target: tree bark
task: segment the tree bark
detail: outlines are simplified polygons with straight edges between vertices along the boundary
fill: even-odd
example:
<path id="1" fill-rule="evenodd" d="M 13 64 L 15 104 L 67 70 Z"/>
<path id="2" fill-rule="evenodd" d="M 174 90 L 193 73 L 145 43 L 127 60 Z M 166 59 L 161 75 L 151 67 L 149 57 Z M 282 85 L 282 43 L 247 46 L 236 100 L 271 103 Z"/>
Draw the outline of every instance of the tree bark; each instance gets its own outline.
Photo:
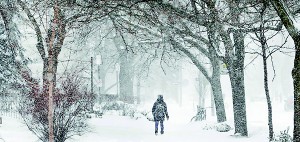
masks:
<path id="1" fill-rule="evenodd" d="M 299 35 L 297 39 L 294 39 L 295 46 L 296 48 L 296 52 L 294 62 L 294 68 L 292 74 L 294 81 L 294 129 L 293 136 L 294 142 L 300 142 L 300 37 Z"/>
<path id="2" fill-rule="evenodd" d="M 272 114 L 272 106 L 270 97 L 269 93 L 268 82 L 268 78 L 267 63 L 266 48 L 265 44 L 263 45 L 262 46 L 263 58 L 264 74 L 264 83 L 265 93 L 267 101 L 268 109 L 268 118 L 269 134 L 269 141 L 272 141 L 273 139 L 273 131 Z"/>
<path id="3" fill-rule="evenodd" d="M 120 71 L 119 75 L 120 87 L 120 99 L 125 102 L 133 104 L 134 103 L 133 92 L 133 78 L 134 76 L 132 62 L 133 59 L 132 54 L 126 51 L 121 51 L 120 63 Z"/>
<path id="4" fill-rule="evenodd" d="M 140 77 L 137 77 L 137 104 L 140 104 L 141 102 L 141 82 Z"/>
<path id="5" fill-rule="evenodd" d="M 230 80 L 233 81 L 234 85 L 233 90 L 233 99 L 234 113 L 236 118 L 235 123 L 238 126 L 234 127 L 236 128 L 235 133 L 240 133 L 244 136 L 248 136 L 247 126 L 246 107 L 245 97 L 244 78 L 244 58 L 245 54 L 244 47 L 244 37 L 243 33 L 238 32 L 234 32 L 233 35 L 234 38 L 236 55 L 230 58 L 234 58 L 233 61 L 234 62 L 230 73 L 233 73 Z"/>
<path id="6" fill-rule="evenodd" d="M 200 71 L 199 70 L 198 77 L 198 84 L 199 82 L 198 86 L 199 90 L 198 89 L 199 97 L 199 101 L 198 105 L 202 108 L 206 107 L 205 106 L 205 97 L 207 82 L 206 78 L 204 77 Z"/>
<path id="7" fill-rule="evenodd" d="M 212 72 L 211 81 L 212 81 L 211 84 L 213 94 L 214 104 L 215 105 L 218 122 L 222 122 L 226 121 L 226 115 L 225 110 L 224 103 L 221 86 L 220 75 L 221 75 L 220 68 L 220 59 L 216 50 L 219 48 L 219 41 L 216 36 L 217 35 L 216 26 L 216 22 L 217 22 L 215 18 L 217 17 L 217 12 L 214 10 L 216 9 L 211 8 L 213 15 L 216 15 L 211 17 L 211 21 L 212 21 L 207 27 L 209 43 L 208 49 L 209 53 L 209 58 L 213 68 Z M 213 5 L 215 4 L 211 5 L 209 6 L 215 6 Z M 213 108 L 213 104 L 212 102 L 212 106 Z"/>
<path id="8" fill-rule="evenodd" d="M 236 44 L 232 44 L 230 39 L 230 35 L 229 34 L 225 34 L 223 30 L 220 27 L 222 39 L 226 49 L 225 58 L 224 62 L 226 63 L 231 83 L 232 88 L 232 92 L 233 106 L 234 115 L 235 133 L 239 133 L 243 136 L 247 136 L 248 134 L 247 128 L 246 109 L 245 99 L 244 78 L 244 46 L 243 35 L 237 31 L 236 30 L 233 34 L 234 42 Z M 235 53 L 234 51 L 235 48 Z"/>
<path id="9" fill-rule="evenodd" d="M 295 54 L 294 63 L 294 67 L 292 73 L 293 80 L 294 86 L 294 122 L 293 141 L 296 142 L 300 142 L 300 36 L 299 29 L 294 24 L 292 19 L 293 19 L 292 15 L 288 12 L 287 6 L 283 6 L 286 4 L 283 1 L 279 0 L 270 0 L 271 4 L 272 4 L 285 27 L 292 38 L 294 42 L 296 52 Z"/>
<path id="10" fill-rule="evenodd" d="M 224 102 L 222 94 L 220 78 L 220 69 L 219 62 L 217 65 L 213 65 L 214 67 L 213 73 L 212 76 L 212 83 L 211 83 L 213 95 L 214 101 L 216 112 L 217 118 L 217 122 L 225 122 L 226 120 L 226 115 L 225 111 Z"/>
<path id="11" fill-rule="evenodd" d="M 268 80 L 268 76 L 267 59 L 268 58 L 266 52 L 266 51 L 268 47 L 267 44 L 267 40 L 265 36 L 265 34 L 264 25 L 265 25 L 263 16 L 266 9 L 266 3 L 264 3 L 262 9 L 262 10 L 260 13 L 260 29 L 259 34 L 260 35 L 256 34 L 259 39 L 260 43 L 261 43 L 262 53 L 263 64 L 264 76 L 264 86 L 267 103 L 268 109 L 268 118 L 269 136 L 269 140 L 270 142 L 273 141 L 274 131 L 273 132 L 272 114 L 272 106 L 269 91 Z"/>
<path id="12" fill-rule="evenodd" d="M 225 54 L 224 63 L 226 63 L 231 83 L 232 90 L 233 108 L 234 114 L 235 134 L 239 133 L 243 136 L 248 136 L 247 124 L 246 109 L 245 95 L 244 80 L 244 58 L 245 54 L 244 47 L 244 34 L 237 30 L 233 30 L 233 43 L 232 41 L 229 33 L 225 31 L 222 25 L 218 23 L 218 25 L 216 26 L 219 31 L 220 35 L 225 46 Z M 233 1 L 228 3 L 230 7 L 231 20 L 232 24 L 236 25 L 240 23 L 239 19 L 240 11 L 238 4 L 239 3 L 237 3 Z"/>
<path id="13" fill-rule="evenodd" d="M 47 93 L 48 99 L 48 123 L 49 127 L 48 131 L 49 137 L 49 141 L 52 142 L 54 141 L 53 124 L 53 95 L 56 84 L 56 77 L 58 62 L 58 56 L 61 50 L 62 46 L 63 45 L 66 33 L 66 24 L 63 18 L 62 17 L 62 13 L 60 9 L 56 3 L 53 8 L 54 14 L 53 21 L 52 21 L 47 34 L 46 39 L 46 43 L 48 50 L 47 49 L 48 54 L 47 58 L 46 55 L 45 50 L 43 44 L 44 43 L 39 25 L 38 24 L 34 17 L 25 3 L 20 0 L 18 0 L 19 5 L 20 5 L 25 12 L 31 23 L 34 27 L 34 29 L 36 33 L 37 39 L 37 43 L 36 47 L 39 52 L 41 57 L 43 61 L 43 93 Z"/>

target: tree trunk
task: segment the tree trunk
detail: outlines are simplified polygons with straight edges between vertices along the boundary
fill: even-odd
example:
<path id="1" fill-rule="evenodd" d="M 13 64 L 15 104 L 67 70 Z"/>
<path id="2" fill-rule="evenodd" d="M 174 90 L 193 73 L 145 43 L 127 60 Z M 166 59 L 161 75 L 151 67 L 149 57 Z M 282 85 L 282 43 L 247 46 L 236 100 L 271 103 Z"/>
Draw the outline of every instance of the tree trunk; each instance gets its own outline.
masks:
<path id="1" fill-rule="evenodd" d="M 300 36 L 299 29 L 294 24 L 292 18 L 293 18 L 288 11 L 287 6 L 284 6 L 284 2 L 280 0 L 270 0 L 271 3 L 275 9 L 282 22 L 292 38 L 294 42 L 296 53 L 295 52 L 294 67 L 292 73 L 293 80 L 294 86 L 294 122 L 293 141 L 296 142 L 300 142 Z"/>
<path id="2" fill-rule="evenodd" d="M 140 104 L 141 100 L 141 93 L 140 95 L 141 89 L 141 84 L 140 77 L 137 77 L 137 104 Z"/>
<path id="3" fill-rule="evenodd" d="M 54 69 L 54 51 L 53 47 L 55 35 L 55 31 L 54 26 L 53 27 L 52 32 L 48 46 L 48 61 L 47 74 L 46 80 L 47 78 L 47 86 L 48 92 L 48 126 L 49 142 L 54 142 L 54 134 L 53 129 L 54 131 L 53 118 L 53 110 L 54 112 L 53 105 L 53 99 L 54 87 L 55 89 L 54 83 L 55 81 L 54 76 L 56 73 L 56 71 Z M 55 24 L 57 23 L 53 23 L 53 26 Z M 56 12 L 56 9 L 55 10 Z"/>
<path id="4" fill-rule="evenodd" d="M 133 104 L 134 103 L 133 92 L 133 76 L 134 78 L 132 63 L 132 55 L 126 51 L 124 51 L 120 56 L 120 71 L 119 75 L 120 87 L 120 99 L 125 102 Z"/>
<path id="5" fill-rule="evenodd" d="M 226 120 L 226 115 L 224 106 L 224 102 L 222 94 L 220 78 L 220 68 L 219 64 L 217 65 L 213 65 L 215 66 L 214 69 L 212 76 L 212 81 L 211 83 L 214 101 L 217 117 L 217 121 L 218 123 L 227 121 Z"/>
<path id="6" fill-rule="evenodd" d="M 99 82 L 98 83 L 101 83 L 100 81 L 103 81 L 101 79 L 100 65 L 97 66 L 97 71 L 98 72 L 97 75 L 98 75 L 98 80 Z M 98 98 L 100 98 L 101 95 L 101 91 L 102 89 L 101 89 L 101 86 L 99 86 L 99 84 L 98 84 Z M 97 102 L 99 101 L 99 100 Z M 102 84 L 101 84 L 102 85 Z"/>
<path id="7" fill-rule="evenodd" d="M 220 75 L 220 62 L 218 57 L 218 53 L 216 51 L 219 47 L 218 40 L 216 36 L 217 31 L 216 30 L 216 22 L 215 18 L 217 17 L 211 17 L 213 18 L 213 22 L 209 25 L 207 26 L 208 32 L 208 37 L 210 45 L 209 48 L 208 47 L 210 57 L 209 58 L 213 68 L 211 80 L 211 84 L 210 82 L 212 88 L 213 96 L 215 107 L 212 104 L 213 110 L 214 108 L 217 110 L 216 111 L 218 122 L 222 122 L 226 121 L 226 115 L 225 110 L 224 103 L 221 86 Z M 217 14 L 214 10 L 213 13 Z"/>
<path id="8" fill-rule="evenodd" d="M 57 2 L 53 8 L 54 12 L 54 19 L 52 24 L 51 22 L 50 31 L 51 31 L 47 36 L 48 57 L 47 78 L 47 82 L 49 83 L 48 90 L 48 120 L 49 126 L 48 130 L 49 138 L 49 142 L 54 142 L 54 129 L 53 114 L 54 116 L 53 96 L 56 84 L 56 77 L 58 61 L 58 56 L 61 50 L 62 45 L 65 38 L 65 26 L 60 25 L 59 27 L 57 22 L 63 20 L 59 18 L 60 10 L 58 7 Z M 61 38 L 56 38 L 57 35 L 61 36 L 59 37 Z M 60 28 L 60 32 L 56 31 Z"/>
<path id="9" fill-rule="evenodd" d="M 216 47 L 214 46 L 212 47 L 210 47 L 209 50 L 211 56 L 210 60 L 213 68 L 211 80 L 211 84 L 210 82 L 212 88 L 213 96 L 215 106 L 214 108 L 212 104 L 213 109 L 216 109 L 217 119 L 218 123 L 227 121 L 226 120 L 226 115 L 225 110 L 224 103 L 221 86 L 220 75 L 220 62 L 217 53 L 215 49 Z M 211 43 L 211 45 L 215 45 L 216 39 L 214 35 L 208 34 L 213 38 L 209 38 Z"/>
<path id="10" fill-rule="evenodd" d="M 229 73 L 230 81 L 231 81 L 232 91 L 233 107 L 234 115 L 235 133 L 239 133 L 243 136 L 248 136 L 247 126 L 246 107 L 245 99 L 244 78 L 244 43 L 243 38 L 244 38 L 243 34 L 238 32 L 239 31 L 235 31 L 233 34 L 234 41 L 235 45 L 234 47 L 226 49 L 228 53 L 232 53 L 230 54 L 226 54 L 226 58 L 227 60 L 226 62 Z M 233 48 L 235 49 L 235 54 L 233 54 Z"/>
<path id="11" fill-rule="evenodd" d="M 293 75 L 294 83 L 294 129 L 293 136 L 294 142 L 300 142 L 300 35 L 296 38 L 298 39 L 294 39 L 294 40 L 296 51 L 294 62 L 294 67 L 292 75 Z"/>
<path id="12" fill-rule="evenodd" d="M 233 71 L 229 71 L 229 76 L 231 81 L 232 91 L 233 104 L 234 118 L 235 130 L 235 134 L 238 133 L 239 133 L 243 136 L 247 136 L 248 134 L 247 129 L 246 110 L 245 102 L 245 98 L 244 93 L 245 95 L 244 89 L 244 85 L 239 83 L 244 79 L 244 77 L 241 72 L 243 72 L 243 69 L 242 71 L 237 68 L 230 67 L 233 68 L 229 70 L 235 70 L 236 68 L 236 71 L 232 72 Z"/>
<path id="13" fill-rule="evenodd" d="M 263 45 L 262 46 L 263 58 L 264 74 L 264 85 L 266 96 L 268 108 L 268 118 L 269 134 L 269 141 L 272 141 L 273 139 L 273 132 L 272 115 L 272 106 L 269 93 L 268 82 L 268 78 L 267 63 L 266 48 L 265 44 Z"/>
<path id="14" fill-rule="evenodd" d="M 198 91 L 199 95 L 199 101 L 198 105 L 202 108 L 205 108 L 205 99 L 206 87 L 207 83 L 206 79 L 200 71 L 199 71 L 198 75 L 198 79 L 199 87 L 198 85 L 199 89 Z"/>
<path id="15" fill-rule="evenodd" d="M 260 35 L 256 34 L 259 39 L 260 43 L 261 43 L 262 53 L 263 62 L 264 78 L 264 86 L 267 103 L 268 109 L 268 118 L 269 136 L 269 140 L 270 142 L 273 141 L 273 137 L 274 133 L 273 131 L 272 114 L 272 106 L 270 97 L 269 93 L 268 78 L 267 58 L 266 51 L 268 47 L 267 44 L 267 40 L 265 36 L 264 24 L 264 13 L 266 9 L 266 3 L 264 3 L 262 10 L 260 13 L 260 22 L 261 22 L 259 34 Z"/>
<path id="16" fill-rule="evenodd" d="M 243 136 L 248 136 L 247 124 L 246 109 L 245 95 L 244 80 L 244 59 L 245 55 L 244 46 L 244 35 L 241 31 L 235 30 L 233 32 L 233 45 L 230 39 L 230 35 L 222 33 L 223 35 L 223 40 L 226 47 L 225 62 L 227 65 L 232 88 L 233 109 L 234 113 L 235 134 L 239 133 Z M 239 3 L 240 2 L 234 1 L 230 3 L 229 2 L 230 8 L 231 20 L 232 24 L 240 24 L 240 19 L 239 17 L 241 10 L 239 7 Z"/>
<path id="17" fill-rule="evenodd" d="M 219 49 L 219 40 L 217 37 L 217 22 L 218 14 L 215 8 L 215 2 L 213 1 L 209 1 L 211 2 L 207 2 L 207 5 L 211 11 L 212 15 L 212 16 L 209 17 L 211 21 L 211 23 L 207 25 L 208 36 L 209 42 L 209 49 L 208 47 L 209 55 L 208 59 L 209 58 L 213 68 L 211 80 L 210 84 L 211 84 L 216 111 L 217 117 L 218 122 L 222 122 L 226 121 L 226 116 L 222 92 L 220 78 L 220 59 L 216 50 Z"/>

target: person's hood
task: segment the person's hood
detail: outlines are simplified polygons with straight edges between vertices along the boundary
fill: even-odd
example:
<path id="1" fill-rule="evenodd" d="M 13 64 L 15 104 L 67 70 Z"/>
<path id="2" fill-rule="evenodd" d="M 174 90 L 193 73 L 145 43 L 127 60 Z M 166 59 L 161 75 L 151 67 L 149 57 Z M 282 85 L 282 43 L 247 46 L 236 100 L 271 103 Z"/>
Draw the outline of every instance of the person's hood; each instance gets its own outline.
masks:
<path id="1" fill-rule="evenodd" d="M 160 95 L 157 99 L 158 102 L 163 102 L 163 97 L 161 96 Z"/>

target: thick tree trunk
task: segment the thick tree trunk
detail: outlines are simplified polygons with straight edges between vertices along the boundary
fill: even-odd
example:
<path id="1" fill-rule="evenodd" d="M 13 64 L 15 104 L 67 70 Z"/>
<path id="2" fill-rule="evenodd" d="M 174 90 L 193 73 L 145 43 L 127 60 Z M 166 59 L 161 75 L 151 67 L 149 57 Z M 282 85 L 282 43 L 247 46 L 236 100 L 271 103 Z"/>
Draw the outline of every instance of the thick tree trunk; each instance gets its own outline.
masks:
<path id="1" fill-rule="evenodd" d="M 205 106 L 205 98 L 206 88 L 207 84 L 208 84 L 206 79 L 200 71 L 198 74 L 198 79 L 199 87 L 198 85 L 199 90 L 198 88 L 199 97 L 199 101 L 198 105 L 202 108 L 206 107 Z"/>
<path id="2" fill-rule="evenodd" d="M 219 47 L 218 40 L 216 36 L 217 35 L 216 26 L 216 17 L 211 17 L 213 22 L 209 25 L 207 26 L 209 43 L 210 43 L 208 50 L 210 55 L 209 58 L 213 68 L 211 80 L 210 84 L 211 84 L 213 95 L 214 103 L 216 111 L 217 116 L 217 120 L 219 123 L 222 122 L 226 121 L 226 114 L 225 110 L 224 103 L 221 86 L 220 75 L 221 75 L 220 68 L 220 60 L 216 51 Z M 217 15 L 217 13 L 214 9 L 213 11 L 214 15 Z M 213 108 L 213 104 L 212 102 L 212 106 Z"/>
<path id="3" fill-rule="evenodd" d="M 53 112 L 54 111 L 53 106 L 53 96 L 55 85 L 54 87 L 55 78 L 54 80 L 54 75 L 56 75 L 56 73 L 54 69 L 54 53 L 53 46 L 55 35 L 55 31 L 54 27 L 53 27 L 51 36 L 49 41 L 48 48 L 48 60 L 47 75 L 46 73 L 47 77 L 46 76 L 47 82 L 46 80 L 48 87 L 47 85 L 48 92 L 47 90 L 48 96 L 48 126 L 49 142 L 54 142 L 54 131 Z M 55 22 L 54 24 L 56 24 Z"/>
<path id="4" fill-rule="evenodd" d="M 132 57 L 131 53 L 129 53 L 125 51 L 126 52 L 121 53 L 120 62 L 120 71 L 119 75 L 120 87 L 120 99 L 125 102 L 133 104 L 134 103 L 133 92 L 133 76 L 134 78 L 132 63 Z"/>
<path id="5" fill-rule="evenodd" d="M 279 0 L 270 0 L 271 3 L 275 9 L 282 22 L 292 38 L 294 42 L 296 51 L 295 56 L 294 63 L 294 67 L 292 73 L 293 80 L 294 86 L 294 122 L 293 141 L 296 142 L 300 142 L 300 35 L 299 31 L 300 29 L 297 29 L 294 24 L 292 18 L 293 18 L 288 11 L 289 11 L 287 6 L 285 6 L 283 1 Z"/>
<path id="6" fill-rule="evenodd" d="M 235 133 L 239 133 L 243 136 L 248 136 L 247 126 L 246 107 L 245 98 L 244 77 L 244 38 L 243 34 L 236 31 L 233 34 L 234 42 L 235 54 L 227 55 L 227 65 L 229 72 L 230 82 L 231 80 L 232 91 L 233 107 L 234 115 Z M 233 51 L 228 51 L 229 53 L 233 53 Z"/>
<path id="7" fill-rule="evenodd" d="M 233 104 L 234 118 L 235 130 L 235 134 L 238 133 L 239 133 L 243 136 L 248 136 L 247 127 L 246 110 L 245 99 L 244 93 L 245 94 L 244 90 L 244 86 L 241 81 L 242 79 L 243 81 L 244 77 L 242 74 L 243 70 L 238 70 L 238 68 L 233 68 L 233 66 L 231 70 L 235 70 L 234 72 L 230 71 L 229 72 L 229 76 L 231 81 L 232 91 Z"/>
<path id="8" fill-rule="evenodd" d="M 244 59 L 245 55 L 244 46 L 244 35 L 245 34 L 240 31 L 236 30 L 233 31 L 233 44 L 230 38 L 230 34 L 228 34 L 224 33 L 223 29 L 224 28 L 220 26 L 221 34 L 225 48 L 226 46 L 225 62 L 227 65 L 228 70 L 232 88 L 232 92 L 233 106 L 234 115 L 235 133 L 239 133 L 243 136 L 248 136 L 247 124 L 246 109 L 245 95 L 244 80 Z M 240 20 L 239 16 L 241 12 L 241 10 L 239 7 L 239 3 L 238 1 L 234 1 L 230 3 L 229 2 L 230 8 L 231 20 L 232 24 L 240 24 Z"/>
<path id="9" fill-rule="evenodd" d="M 140 104 L 141 102 L 141 92 L 140 94 L 141 90 L 141 84 L 140 77 L 137 77 L 137 104 Z"/>
<path id="10" fill-rule="evenodd" d="M 298 39 L 294 39 L 294 40 L 296 51 L 294 62 L 294 67 L 292 75 L 293 76 L 294 86 L 294 124 L 293 141 L 296 142 L 300 142 L 300 35 L 296 38 Z"/>
<path id="11" fill-rule="evenodd" d="M 211 83 L 213 95 L 215 107 L 216 109 L 217 121 L 218 123 L 227 121 L 226 120 L 226 115 L 225 111 L 224 102 L 222 94 L 220 78 L 220 68 L 219 64 L 215 65 L 214 66 L 214 70 L 212 76 L 212 81 Z"/>
<path id="12" fill-rule="evenodd" d="M 106 79 L 105 75 L 106 77 L 106 72 L 104 71 L 104 67 L 102 65 L 98 65 L 98 80 L 102 82 L 99 83 L 101 83 L 101 87 L 100 85 L 98 85 L 99 87 L 98 86 L 99 91 L 98 89 L 99 95 L 100 95 L 104 93 L 105 93 L 106 85 L 105 80 L 106 82 L 105 77 Z"/>

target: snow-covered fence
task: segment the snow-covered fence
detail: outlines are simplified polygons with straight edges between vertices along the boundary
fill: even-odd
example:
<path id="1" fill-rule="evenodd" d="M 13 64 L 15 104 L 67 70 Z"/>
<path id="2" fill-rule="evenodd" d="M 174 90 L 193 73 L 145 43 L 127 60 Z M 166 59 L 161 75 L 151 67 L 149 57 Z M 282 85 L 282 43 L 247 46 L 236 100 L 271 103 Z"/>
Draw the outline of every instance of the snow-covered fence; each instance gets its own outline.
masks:
<path id="1" fill-rule="evenodd" d="M 13 94 L 1 94 L 0 97 L 0 116 L 5 116 L 15 118 L 19 118 L 17 119 L 21 118 L 19 112 L 18 114 L 19 101 L 19 97 L 18 99 L 17 94 L 11 93 Z"/>

